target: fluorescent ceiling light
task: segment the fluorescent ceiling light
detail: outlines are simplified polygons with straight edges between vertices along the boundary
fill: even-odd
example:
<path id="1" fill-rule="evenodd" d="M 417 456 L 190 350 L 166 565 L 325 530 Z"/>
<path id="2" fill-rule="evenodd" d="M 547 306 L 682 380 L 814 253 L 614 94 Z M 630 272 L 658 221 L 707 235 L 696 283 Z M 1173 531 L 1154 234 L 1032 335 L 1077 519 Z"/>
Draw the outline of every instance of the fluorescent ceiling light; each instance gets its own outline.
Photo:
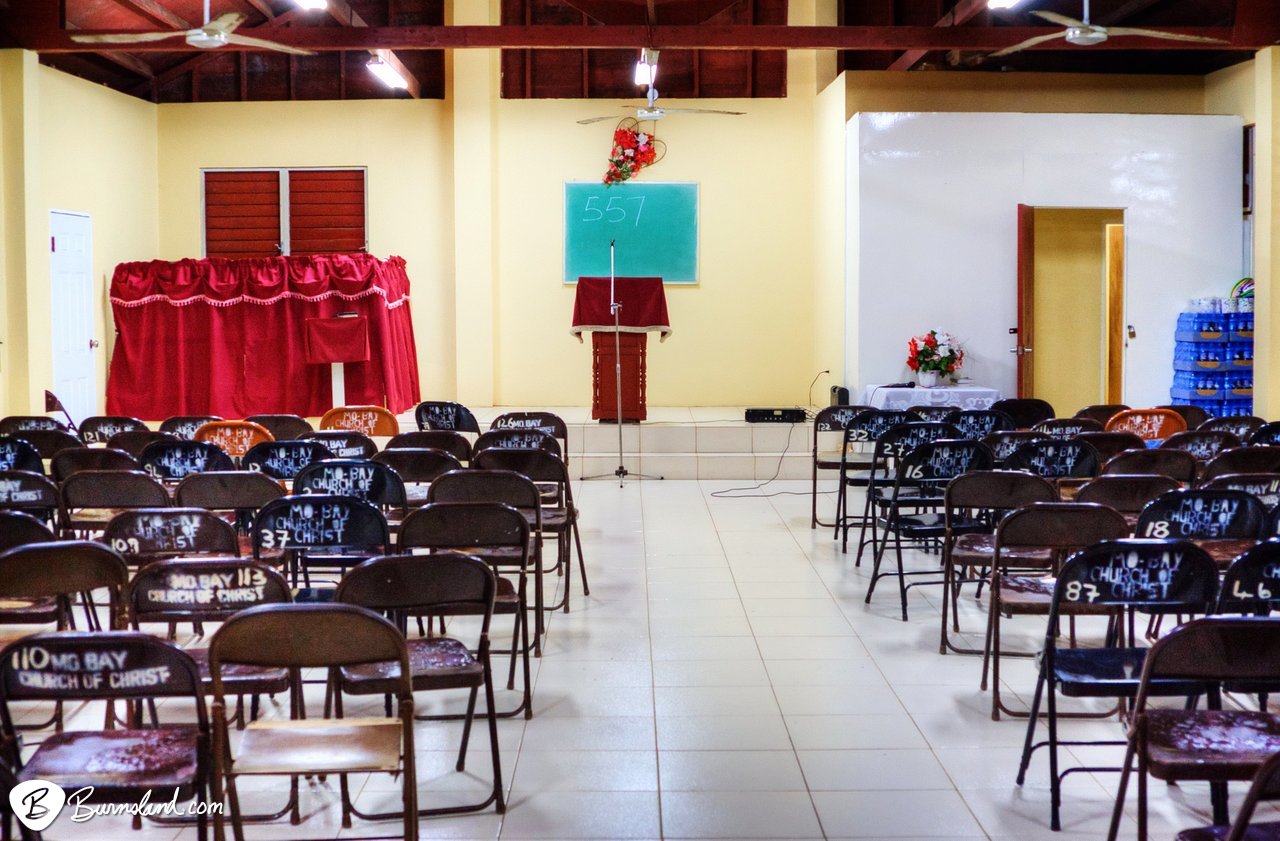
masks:
<path id="1" fill-rule="evenodd" d="M 1022 0 L 987 0 L 988 9 L 999 10 L 1009 9 L 1018 5 Z"/>
<path id="2" fill-rule="evenodd" d="M 324 10 L 327 6 L 327 0 L 294 0 L 295 4 L 300 8 L 307 10 Z"/>
<path id="3" fill-rule="evenodd" d="M 366 65 L 370 72 L 389 87 L 404 89 L 408 87 L 408 81 L 402 76 L 398 70 L 379 56 L 374 56 Z"/>
<path id="4" fill-rule="evenodd" d="M 637 86 L 650 86 L 655 83 L 658 69 L 658 63 L 659 51 L 644 48 L 636 65 L 634 81 Z"/>

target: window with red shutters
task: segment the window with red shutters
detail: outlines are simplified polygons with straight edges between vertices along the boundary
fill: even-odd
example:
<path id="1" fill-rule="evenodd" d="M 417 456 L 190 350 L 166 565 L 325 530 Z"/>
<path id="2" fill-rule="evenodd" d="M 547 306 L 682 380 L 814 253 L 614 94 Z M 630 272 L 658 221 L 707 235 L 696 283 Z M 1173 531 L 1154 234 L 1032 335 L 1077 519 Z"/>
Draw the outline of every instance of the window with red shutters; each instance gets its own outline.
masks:
<path id="1" fill-rule="evenodd" d="M 205 215 L 205 257 L 275 256 L 279 254 L 351 253 L 364 251 L 367 246 L 365 180 L 365 169 L 267 169 L 234 171 L 214 170 L 204 171 Z"/>

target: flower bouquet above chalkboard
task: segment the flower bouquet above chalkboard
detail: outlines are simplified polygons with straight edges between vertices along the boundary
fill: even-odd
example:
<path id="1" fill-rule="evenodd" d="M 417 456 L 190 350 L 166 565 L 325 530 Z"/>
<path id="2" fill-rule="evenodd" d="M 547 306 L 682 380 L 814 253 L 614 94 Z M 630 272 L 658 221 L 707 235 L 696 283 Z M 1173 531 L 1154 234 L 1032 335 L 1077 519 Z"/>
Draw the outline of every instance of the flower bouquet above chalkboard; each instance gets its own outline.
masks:
<path id="1" fill-rule="evenodd" d="M 665 145 L 655 139 L 654 135 L 640 131 L 636 120 L 629 118 L 621 121 L 613 133 L 613 142 L 608 167 L 602 182 L 607 186 L 626 181 L 632 178 L 643 168 L 657 162 L 665 151 Z"/>
<path id="2" fill-rule="evenodd" d="M 908 345 L 907 365 L 912 371 L 945 375 L 952 375 L 962 366 L 965 354 L 958 341 L 952 334 L 938 330 L 930 330 L 928 333 L 910 338 Z"/>

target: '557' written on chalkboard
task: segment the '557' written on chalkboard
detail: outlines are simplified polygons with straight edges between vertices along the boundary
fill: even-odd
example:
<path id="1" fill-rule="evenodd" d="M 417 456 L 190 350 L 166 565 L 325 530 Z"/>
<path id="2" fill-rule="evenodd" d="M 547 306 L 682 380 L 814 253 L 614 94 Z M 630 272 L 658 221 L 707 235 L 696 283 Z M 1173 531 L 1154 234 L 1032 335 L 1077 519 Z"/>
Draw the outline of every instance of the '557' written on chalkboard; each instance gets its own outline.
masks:
<path id="1" fill-rule="evenodd" d="M 573 284 L 582 276 L 608 277 L 610 273 L 610 242 L 614 241 L 614 275 L 619 276 L 660 276 L 667 284 L 693 284 L 698 282 L 698 185 L 694 183 L 661 183 L 627 182 L 607 187 L 597 182 L 565 182 L 565 239 L 564 282 Z"/>

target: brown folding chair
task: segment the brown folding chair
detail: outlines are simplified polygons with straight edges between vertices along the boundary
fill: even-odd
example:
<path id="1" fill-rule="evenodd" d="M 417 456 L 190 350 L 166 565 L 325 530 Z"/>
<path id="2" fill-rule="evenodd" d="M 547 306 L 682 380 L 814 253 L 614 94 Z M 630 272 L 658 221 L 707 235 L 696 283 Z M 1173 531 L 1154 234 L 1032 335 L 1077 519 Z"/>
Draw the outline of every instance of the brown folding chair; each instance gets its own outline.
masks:
<path id="1" fill-rule="evenodd" d="M 1259 803 L 1280 799 L 1280 752 L 1277 752 L 1259 768 L 1235 818 L 1229 828 L 1218 826 L 1201 827 L 1180 831 L 1174 841 L 1278 841 L 1280 837 L 1280 822 L 1274 821 L 1259 823 L 1253 820 Z"/>
<path id="2" fill-rule="evenodd" d="M 64 535 L 76 532 L 88 534 L 99 532 L 113 516 L 126 509 L 171 506 L 171 500 L 168 491 L 157 479 L 139 470 L 85 470 L 75 473 L 62 483 L 59 489 L 60 505 L 60 532 Z"/>
<path id="3" fill-rule="evenodd" d="M 80 422 L 77 431 L 82 441 L 87 444 L 106 443 L 114 436 L 123 432 L 144 432 L 149 430 L 145 423 L 136 418 L 121 416 L 90 416 Z"/>
<path id="4" fill-rule="evenodd" d="M 282 484 L 261 473 L 229 470 L 192 473 L 180 481 L 175 492 L 175 501 L 178 506 L 204 508 L 230 518 L 235 522 L 240 536 L 241 554 L 251 553 L 253 542 L 250 528 L 258 510 L 268 503 L 285 495 L 286 491 Z M 277 552 L 269 556 L 279 558 L 281 553 Z"/>
<path id="5" fill-rule="evenodd" d="M 299 775 L 339 774 L 344 801 L 344 822 L 349 819 L 348 773 L 382 773 L 401 774 L 403 812 L 386 817 L 402 821 L 405 841 L 418 839 L 417 793 L 415 764 L 412 672 L 404 636 L 394 625 L 371 611 L 349 604 L 274 604 L 250 608 L 232 615 L 214 634 L 207 653 L 213 700 L 212 721 L 213 800 L 222 803 L 225 785 L 236 839 L 244 838 L 236 778 L 243 776 L 291 776 L 295 792 Z M 227 720 L 228 672 L 239 665 L 296 670 L 311 668 L 336 669 L 368 665 L 384 673 L 379 689 L 397 699 L 396 717 L 328 719 L 257 720 L 247 725 L 234 751 L 230 743 Z M 216 838 L 223 838 L 226 817 L 220 812 L 214 816 Z M 296 681 L 291 700 L 300 711 L 303 703 Z M 295 804 L 292 822 L 301 821 Z"/>
<path id="6" fill-rule="evenodd" d="M 247 417 L 246 421 L 257 424 L 265 428 L 275 440 L 296 440 L 313 431 L 312 425 L 303 417 L 293 414 L 260 414 Z"/>
<path id="7" fill-rule="evenodd" d="M 1079 434 L 1075 437 L 1092 445 L 1098 453 L 1103 463 L 1123 452 L 1130 450 L 1140 450 L 1145 448 L 1145 443 L 1141 438 L 1131 432 L 1107 432 L 1087 432 Z"/>
<path id="8" fill-rule="evenodd" d="M 424 401 L 415 406 L 415 420 L 420 430 L 440 429 L 474 433 L 478 435 L 481 431 L 473 413 L 465 406 L 459 403 L 446 401 Z"/>
<path id="9" fill-rule="evenodd" d="M 1102 504 L 1121 512 L 1132 525 L 1136 525 L 1138 515 L 1147 504 L 1161 495 L 1180 487 L 1179 482 L 1167 476 L 1156 474 L 1105 474 L 1091 480 L 1081 487 L 1075 498 L 1076 502 Z"/>
<path id="10" fill-rule="evenodd" d="M 400 431 L 398 421 L 393 413 L 381 406 L 366 405 L 335 407 L 326 412 L 319 424 L 320 430 L 338 429 L 356 431 L 371 437 L 388 437 L 396 435 Z"/>
<path id="11" fill-rule="evenodd" d="M 1155 408 L 1164 409 L 1177 413 L 1184 419 L 1187 430 L 1195 430 L 1211 417 L 1206 410 L 1198 406 L 1182 404 L 1165 404 Z"/>
<path id="12" fill-rule="evenodd" d="M 1115 841 L 1121 822 L 1128 780 L 1137 759 L 1137 838 L 1142 841 L 1148 838 L 1147 778 L 1152 777 L 1169 782 L 1209 781 L 1215 825 L 1227 826 L 1227 782 L 1251 780 L 1271 757 L 1280 752 L 1280 716 L 1264 711 L 1221 709 L 1221 686 L 1229 682 L 1274 680 L 1280 673 L 1280 621 L 1270 618 L 1236 617 L 1208 617 L 1187 623 L 1156 642 L 1145 657 L 1125 759 L 1108 838 Z M 1207 683 L 1208 709 L 1152 709 L 1148 704 L 1153 684 L 1172 679 Z"/>
<path id="13" fill-rule="evenodd" d="M 68 431 L 67 425 L 61 421 L 44 415 L 11 415 L 0 418 L 0 435 L 9 435 L 22 431 Z"/>
<path id="14" fill-rule="evenodd" d="M 463 464 L 469 463 L 472 453 L 471 442 L 462 433 L 451 430 L 414 430 L 400 433 L 389 440 L 383 449 L 435 449 L 447 452 Z"/>
<path id="15" fill-rule="evenodd" d="M 1274 511 L 1280 504 L 1280 471 L 1270 473 L 1252 473 L 1226 474 L 1217 476 L 1201 485 L 1204 489 L 1235 489 L 1244 491 L 1257 498 L 1268 511 Z"/>
<path id="16" fill-rule="evenodd" d="M 18 437 L 8 435 L 0 436 L 0 470 L 19 470 L 44 475 L 45 470 L 42 457 L 37 449 L 28 442 Z"/>
<path id="17" fill-rule="evenodd" d="M 270 432 L 264 427 L 258 424 L 245 421 L 211 421 L 198 428 L 193 435 L 193 440 L 215 444 L 231 457 L 237 465 L 245 454 L 254 446 L 260 443 L 275 440 Z"/>
<path id="18" fill-rule="evenodd" d="M 43 522 L 29 514 L 10 510 L 0 510 L 0 553 L 26 545 L 52 542 L 56 539 L 53 531 Z M 38 599 L 22 598 L 6 599 L 0 603 L 0 624 L 53 624 L 59 621 L 60 612 L 58 600 L 52 596 Z"/>
<path id="19" fill-rule="evenodd" d="M 54 624 L 59 631 L 75 627 L 70 610 L 76 594 L 106 589 L 108 597 L 108 628 L 121 628 L 124 620 L 122 594 L 129 577 L 128 568 L 121 556 L 100 543 L 89 541 L 54 541 L 25 544 L 0 554 L 0 598 L 18 600 L 34 606 L 27 617 L 9 616 L 5 621 L 26 624 Z M 96 630 L 101 624 L 93 605 L 86 600 L 85 607 L 87 627 Z"/>
<path id="20" fill-rule="evenodd" d="M 43 459 L 49 460 L 64 450 L 84 448 L 86 445 L 76 436 L 68 431 L 57 429 L 31 429 L 7 433 L 0 433 L 20 438 L 35 447 Z"/>
<path id="21" fill-rule="evenodd" d="M 56 482 L 61 483 L 75 473 L 86 470 L 118 470 L 133 471 L 142 470 L 138 460 L 124 451 L 107 448 L 84 448 L 65 449 L 52 457 L 50 467 L 50 476 Z"/>
<path id="22" fill-rule="evenodd" d="M 1200 462 L 1208 462 L 1226 450 L 1243 446 L 1241 440 L 1232 432 L 1225 430 L 1214 430 L 1194 429 L 1172 435 L 1159 444 L 1161 448 L 1180 449 L 1188 451 Z"/>
<path id="23" fill-rule="evenodd" d="M 1200 480 L 1206 483 L 1219 476 L 1240 473 L 1263 473 L 1280 472 L 1280 446 L 1248 446 L 1222 452 L 1205 466 Z"/>
<path id="24" fill-rule="evenodd" d="M 1092 419 L 1104 427 L 1111 417 L 1120 412 L 1131 408 L 1124 404 L 1094 404 L 1083 408 L 1076 412 L 1074 417 Z"/>
<path id="25" fill-rule="evenodd" d="M 1047 434 L 1030 430 L 1011 430 L 995 432 L 985 436 L 981 439 L 992 451 L 998 467 L 1024 443 L 1049 438 Z"/>
<path id="26" fill-rule="evenodd" d="M 553 413 L 545 411 L 520 411 L 504 413 L 495 418 L 490 425 L 490 430 L 515 428 L 524 429 L 536 429 L 553 437 L 559 442 L 562 454 L 566 461 L 570 451 L 567 425 L 561 417 Z"/>
<path id="27" fill-rule="evenodd" d="M 1109 432 L 1122 431 L 1131 432 L 1137 435 L 1145 441 L 1161 441 L 1178 432 L 1186 431 L 1188 424 L 1182 415 L 1172 409 L 1162 408 L 1151 409 L 1129 409 L 1116 414 L 1106 424 L 1105 431 Z"/>
<path id="28" fill-rule="evenodd" d="M 1056 417 L 1056 412 L 1051 404 L 1041 399 L 1033 398 L 1011 398 L 997 401 L 991 405 L 990 409 L 1003 412 L 1012 418 L 1017 429 L 1032 429 L 1037 423 Z"/>
<path id="29" fill-rule="evenodd" d="M 1248 442 L 1252 435 L 1267 422 L 1262 418 L 1250 415 L 1232 415 L 1212 418 L 1199 425 L 1196 430 L 1205 431 L 1216 431 L 1220 430 L 1232 432 L 1241 442 Z"/>
<path id="30" fill-rule="evenodd" d="M 1102 469 L 1102 474 L 1147 475 L 1153 474 L 1166 476 L 1186 485 L 1192 484 L 1196 478 L 1197 464 L 1195 457 L 1187 451 L 1178 449 L 1154 448 L 1156 449 L 1127 450 L 1107 460 Z"/>
<path id="31" fill-rule="evenodd" d="M 59 489 L 53 482 L 42 475 L 24 470 L 0 470 L 0 508 L 28 513 L 49 524 L 54 525 L 59 505 Z"/>
<path id="32" fill-rule="evenodd" d="M 815 416 L 813 430 L 813 444 L 811 456 L 811 530 L 819 526 L 832 527 L 836 523 L 819 521 L 817 509 L 819 471 L 839 471 L 841 464 L 841 452 L 843 448 L 843 430 L 852 418 L 871 407 L 856 405 L 836 405 L 822 408 Z"/>
<path id="33" fill-rule="evenodd" d="M 299 439 L 320 442 L 335 458 L 352 459 L 371 459 L 378 451 L 378 446 L 370 437 L 356 430 L 328 429 L 305 433 Z"/>
<path id="34" fill-rule="evenodd" d="M 494 614 L 514 616 L 507 689 L 513 689 L 517 656 L 521 655 L 523 666 L 523 698 L 521 704 L 512 710 L 498 713 L 499 717 L 510 717 L 523 712 L 526 719 L 532 717 L 529 652 L 533 645 L 529 639 L 527 594 L 529 573 L 533 558 L 529 525 L 522 514 L 511 506 L 496 502 L 451 502 L 428 504 L 412 512 L 400 526 L 397 547 L 402 552 L 411 553 L 412 549 L 453 550 L 473 555 L 488 563 L 497 575 Z M 517 576 L 515 582 L 500 575 L 501 570 L 509 570 Z"/>
<path id="35" fill-rule="evenodd" d="M 236 466 L 231 457 L 214 443 L 175 439 L 156 441 L 146 445 L 139 458 L 143 470 L 164 482 L 178 482 L 191 474 L 212 471 L 235 471 Z"/>
<path id="36" fill-rule="evenodd" d="M 494 784 L 486 800 L 474 804 L 419 810 L 421 816 L 453 814 L 484 810 L 492 803 L 499 814 L 505 810 L 490 654 L 489 633 L 496 589 L 495 576 L 484 562 L 473 556 L 450 552 L 431 555 L 398 555 L 375 558 L 351 569 L 339 585 L 336 602 L 393 615 L 404 632 L 406 615 L 479 616 L 479 634 L 474 648 L 455 638 L 445 636 L 408 638 L 406 660 L 398 665 L 384 661 L 348 665 L 339 669 L 334 696 L 336 715 L 342 716 L 342 695 L 384 695 L 392 693 L 408 673 L 412 691 L 467 689 L 469 693 L 457 769 L 463 771 L 479 691 L 484 690 Z M 371 820 L 392 818 L 392 814 L 366 815 L 355 809 L 346 786 L 342 786 L 344 818 L 349 812 Z"/>
<path id="37" fill-rule="evenodd" d="M 118 432 L 107 441 L 107 447 L 123 451 L 138 459 L 149 444 L 159 441 L 180 441 L 178 437 L 170 433 L 151 430 L 129 430 Z"/>
<path id="38" fill-rule="evenodd" d="M 997 527 L 988 609 L 988 623 L 981 683 L 981 689 L 992 688 L 992 720 L 999 720 L 1001 712 L 1016 717 L 1024 717 L 1029 713 L 1005 707 L 1001 696 L 999 664 L 1002 656 L 1000 628 L 1002 618 L 1022 615 L 1047 616 L 1052 603 L 1055 581 L 1050 576 L 1068 553 L 1107 540 L 1121 539 L 1129 536 L 1129 525 L 1121 513 L 1102 505 L 1078 503 L 1036 503 L 1020 508 L 1006 516 Z M 1052 559 L 1047 566 L 1038 566 L 1024 553 L 1019 560 L 1020 568 L 1015 568 L 1009 552 L 1016 547 L 1022 550 L 1050 550 Z M 1040 572 L 1044 575 L 1018 575 L 1019 571 Z"/>
<path id="39" fill-rule="evenodd" d="M 234 526 L 207 510 L 200 508 L 165 507 L 133 509 L 116 514 L 105 526 L 101 540 L 118 552 L 135 568 L 166 558 L 203 555 L 240 556 L 240 543 Z"/>
<path id="40" fill-rule="evenodd" d="M 196 431 L 206 423 L 224 420 L 220 417 L 211 415 L 196 415 L 192 416 L 172 416 L 161 422 L 160 431 L 170 433 L 183 440 L 194 440 Z"/>
<path id="41" fill-rule="evenodd" d="M 392 468 L 404 482 L 408 503 L 412 508 L 423 504 L 426 500 L 428 486 L 439 476 L 452 470 L 461 469 L 462 465 L 456 458 L 443 450 L 402 448 L 383 450 L 375 455 L 372 460 Z"/>
<path id="42" fill-rule="evenodd" d="M 1090 418 L 1076 417 L 1072 418 L 1054 418 L 1039 422 L 1033 427 L 1034 431 L 1042 432 L 1057 439 L 1069 439 L 1074 438 L 1085 432 L 1102 432 L 1104 428 L 1102 423 Z"/>

